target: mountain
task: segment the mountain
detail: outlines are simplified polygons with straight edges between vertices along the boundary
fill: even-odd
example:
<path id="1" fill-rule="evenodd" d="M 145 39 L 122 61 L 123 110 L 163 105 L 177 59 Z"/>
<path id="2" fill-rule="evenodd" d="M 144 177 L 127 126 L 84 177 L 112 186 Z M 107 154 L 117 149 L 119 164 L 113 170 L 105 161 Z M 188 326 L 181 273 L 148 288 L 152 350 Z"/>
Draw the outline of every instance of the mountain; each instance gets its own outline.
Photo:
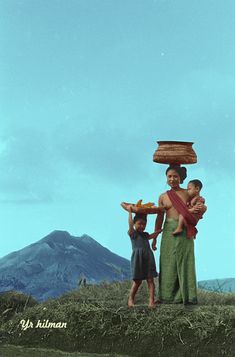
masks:
<path id="1" fill-rule="evenodd" d="M 54 231 L 42 239 L 18 251 L 11 253 L 0 259 L 0 291 L 17 290 L 32 296 L 39 301 L 43 301 L 49 298 L 57 297 L 66 292 L 77 288 L 81 275 L 85 276 L 87 283 L 97 283 L 103 281 L 123 280 L 130 279 L 130 263 L 128 260 L 116 255 L 87 235 L 79 237 L 74 237 L 65 231 Z"/>
<path id="2" fill-rule="evenodd" d="M 229 278 L 225 279 L 216 279 L 199 281 L 198 283 L 198 287 L 202 289 L 213 291 L 222 292 L 235 292 L 235 278 Z"/>

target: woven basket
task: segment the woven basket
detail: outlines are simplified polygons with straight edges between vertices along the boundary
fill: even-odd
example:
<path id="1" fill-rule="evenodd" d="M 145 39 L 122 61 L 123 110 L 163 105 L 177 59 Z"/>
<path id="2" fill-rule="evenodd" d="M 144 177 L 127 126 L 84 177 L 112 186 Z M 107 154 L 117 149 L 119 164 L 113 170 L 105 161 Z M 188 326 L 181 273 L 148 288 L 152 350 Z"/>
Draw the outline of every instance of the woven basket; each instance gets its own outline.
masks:
<path id="1" fill-rule="evenodd" d="M 154 154 L 153 159 L 153 161 L 157 163 L 168 164 L 178 164 L 176 165 L 185 164 L 193 164 L 197 162 L 197 156 L 192 147 L 193 143 L 193 142 L 168 141 L 157 141 L 158 145 L 158 147 Z"/>

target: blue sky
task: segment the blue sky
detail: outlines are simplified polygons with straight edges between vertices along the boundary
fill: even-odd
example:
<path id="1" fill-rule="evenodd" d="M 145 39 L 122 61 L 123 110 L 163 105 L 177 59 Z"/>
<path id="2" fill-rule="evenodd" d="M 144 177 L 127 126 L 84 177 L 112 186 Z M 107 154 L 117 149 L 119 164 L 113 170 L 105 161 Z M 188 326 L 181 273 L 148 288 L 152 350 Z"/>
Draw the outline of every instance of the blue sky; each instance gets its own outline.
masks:
<path id="1" fill-rule="evenodd" d="M 231 0 L 177 0 L 124 0 L 49 0 L 0 0 L 0 79 L 0 162 L 1 256 L 35 242 L 56 229 L 66 230 L 76 237 L 86 233 L 111 250 L 130 259 L 131 247 L 127 234 L 127 214 L 119 207 L 120 201 L 136 201 L 140 199 L 157 202 L 159 194 L 167 190 L 165 174 L 166 166 L 153 163 L 152 159 L 158 140 L 178 140 L 193 141 L 198 160 L 197 165 L 188 165 L 188 179 L 200 178 L 204 185 L 202 194 L 206 199 L 208 211 L 198 226 L 199 233 L 196 242 L 196 259 L 198 279 L 234 277 L 235 230 L 232 223 L 235 215 L 234 202 L 235 146 L 234 142 L 235 92 L 235 3 Z M 148 223 L 148 231 L 152 232 L 154 220 L 152 216 Z M 159 249 L 155 255 L 158 262 Z"/>

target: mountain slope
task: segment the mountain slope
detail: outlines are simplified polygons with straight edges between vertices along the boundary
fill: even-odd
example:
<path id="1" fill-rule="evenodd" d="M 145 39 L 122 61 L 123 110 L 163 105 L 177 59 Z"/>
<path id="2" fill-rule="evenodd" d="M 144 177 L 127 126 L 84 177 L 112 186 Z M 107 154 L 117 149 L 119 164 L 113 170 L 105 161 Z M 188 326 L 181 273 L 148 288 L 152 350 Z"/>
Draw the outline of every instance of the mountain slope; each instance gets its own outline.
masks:
<path id="1" fill-rule="evenodd" d="M 86 235 L 79 237 L 74 237 L 65 231 L 55 231 L 37 242 L 30 245 L 18 251 L 11 253 L 0 259 L 0 291 L 18 290 L 31 295 L 40 301 L 52 297 L 56 297 L 69 290 L 77 288 L 81 274 L 85 276 L 88 283 L 94 283 L 102 281 L 124 280 L 130 278 L 130 265 L 129 261 L 113 253 L 90 237 Z"/>
<path id="2" fill-rule="evenodd" d="M 235 292 L 235 278 L 228 278 L 226 279 L 215 279 L 199 281 L 198 283 L 198 287 L 207 290 L 221 292 Z"/>

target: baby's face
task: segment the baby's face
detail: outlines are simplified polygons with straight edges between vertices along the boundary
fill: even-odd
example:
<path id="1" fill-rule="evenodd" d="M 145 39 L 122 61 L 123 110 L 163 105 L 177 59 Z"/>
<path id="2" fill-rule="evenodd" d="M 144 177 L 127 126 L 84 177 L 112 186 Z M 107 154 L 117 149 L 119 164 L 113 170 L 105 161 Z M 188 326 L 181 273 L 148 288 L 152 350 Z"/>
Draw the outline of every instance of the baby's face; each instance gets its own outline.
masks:
<path id="1" fill-rule="evenodd" d="M 190 198 L 192 198 L 199 194 L 199 188 L 194 185 L 193 183 L 189 183 L 187 186 L 187 190 Z"/>

